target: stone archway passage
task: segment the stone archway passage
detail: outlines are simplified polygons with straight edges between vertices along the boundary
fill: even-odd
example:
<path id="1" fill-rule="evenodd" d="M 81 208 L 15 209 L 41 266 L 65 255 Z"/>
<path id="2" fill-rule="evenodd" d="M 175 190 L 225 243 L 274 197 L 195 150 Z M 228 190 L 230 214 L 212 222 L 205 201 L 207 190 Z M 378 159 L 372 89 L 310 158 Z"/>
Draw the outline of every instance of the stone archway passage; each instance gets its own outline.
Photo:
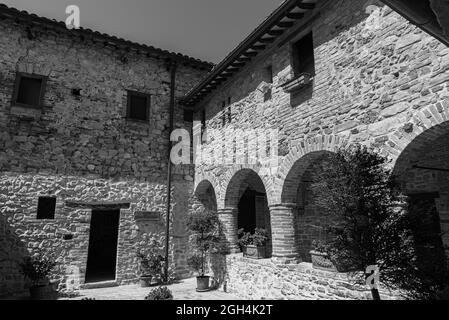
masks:
<path id="1" fill-rule="evenodd" d="M 418 216 L 420 227 L 414 230 L 417 248 L 420 253 L 420 259 L 425 265 L 429 260 L 440 261 L 442 269 L 447 264 L 446 260 L 449 256 L 449 141 L 449 120 L 424 131 L 413 139 L 404 149 L 396 161 L 393 173 L 400 184 L 403 192 L 408 195 L 409 203 L 409 211 L 413 214 Z M 430 272 L 435 274 L 438 263 L 434 263 Z"/>
<path id="2" fill-rule="evenodd" d="M 317 151 L 306 154 L 295 162 L 286 176 L 282 190 L 281 197 L 282 207 L 288 208 L 291 212 L 291 225 L 293 226 L 290 237 L 294 239 L 290 244 L 295 250 L 294 254 L 303 261 L 311 261 L 310 252 L 313 249 L 312 244 L 314 240 L 327 240 L 328 236 L 326 232 L 325 227 L 331 223 L 334 218 L 324 214 L 315 201 L 311 186 L 315 181 L 317 173 L 321 170 L 321 166 L 324 165 L 327 158 L 331 153 L 330 151 Z"/>
<path id="3" fill-rule="evenodd" d="M 256 172 L 250 169 L 242 169 L 235 174 L 230 180 L 227 186 L 225 196 L 225 203 L 226 209 L 221 211 L 228 214 L 223 221 L 229 231 L 227 236 L 230 241 L 231 247 L 236 248 L 237 234 L 239 229 L 243 229 L 246 232 L 254 233 L 255 229 L 265 229 L 269 235 L 272 235 L 270 212 L 268 206 L 268 201 L 265 186 L 262 180 Z M 269 236 L 270 239 L 267 244 L 267 255 L 271 257 L 272 247 L 272 241 L 271 236 Z"/>

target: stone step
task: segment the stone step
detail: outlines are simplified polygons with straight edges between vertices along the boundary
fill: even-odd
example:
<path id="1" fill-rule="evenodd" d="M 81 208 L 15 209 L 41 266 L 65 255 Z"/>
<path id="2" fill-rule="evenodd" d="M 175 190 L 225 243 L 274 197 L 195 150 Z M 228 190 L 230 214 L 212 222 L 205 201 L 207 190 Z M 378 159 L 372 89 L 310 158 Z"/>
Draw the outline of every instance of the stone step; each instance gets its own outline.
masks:
<path id="1" fill-rule="evenodd" d="M 118 283 L 114 280 L 112 281 L 108 281 L 92 283 L 87 283 L 80 286 L 80 289 L 84 290 L 93 289 L 104 288 L 117 287 L 118 285 Z"/>

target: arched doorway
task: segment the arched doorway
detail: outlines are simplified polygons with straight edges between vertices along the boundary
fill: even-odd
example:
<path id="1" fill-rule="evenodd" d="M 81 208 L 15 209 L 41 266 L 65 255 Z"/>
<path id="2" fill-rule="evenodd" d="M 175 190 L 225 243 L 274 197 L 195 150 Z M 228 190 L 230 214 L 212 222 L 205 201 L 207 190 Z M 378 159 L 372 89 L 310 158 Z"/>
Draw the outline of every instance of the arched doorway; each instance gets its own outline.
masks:
<path id="1" fill-rule="evenodd" d="M 263 181 L 256 172 L 250 169 L 243 169 L 236 173 L 232 178 L 227 186 L 225 198 L 225 208 L 231 208 L 236 211 L 237 221 L 237 230 L 243 229 L 246 232 L 254 233 L 255 229 L 266 229 L 270 239 L 267 244 L 267 255 L 271 256 L 272 249 L 271 240 L 271 221 L 266 190 Z"/>
<path id="2" fill-rule="evenodd" d="M 400 154 L 396 161 L 393 173 L 401 186 L 402 192 L 408 196 L 409 211 L 417 221 L 417 226 L 414 232 L 414 238 L 419 259 L 423 269 L 427 272 L 436 274 L 440 270 L 447 268 L 447 262 L 449 243 L 449 120 L 425 131 L 413 139 Z"/>
<path id="3" fill-rule="evenodd" d="M 295 235 L 297 243 L 297 250 L 302 261 L 311 262 L 310 252 L 313 248 L 313 241 L 325 241 L 328 237 L 325 228 L 331 222 L 333 218 L 325 214 L 315 202 L 311 186 L 316 181 L 316 175 L 326 163 L 326 160 L 331 153 L 330 151 L 317 151 L 306 154 L 295 162 L 287 175 L 282 189 L 281 202 L 293 205 L 295 209 Z"/>

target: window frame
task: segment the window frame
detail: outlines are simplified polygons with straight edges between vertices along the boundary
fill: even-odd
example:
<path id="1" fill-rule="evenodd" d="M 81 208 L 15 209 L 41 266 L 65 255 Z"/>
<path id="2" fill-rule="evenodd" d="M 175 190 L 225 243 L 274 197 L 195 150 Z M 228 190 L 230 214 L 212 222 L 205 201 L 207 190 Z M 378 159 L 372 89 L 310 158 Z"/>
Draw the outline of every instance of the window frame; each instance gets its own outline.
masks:
<path id="1" fill-rule="evenodd" d="M 14 91 L 12 97 L 11 105 L 25 108 L 38 109 L 42 109 L 44 105 L 44 98 L 48 80 L 48 76 L 40 75 L 36 74 L 32 74 L 21 72 L 17 72 L 15 80 Z M 39 105 L 32 105 L 21 103 L 17 101 L 19 94 L 20 86 L 22 78 L 26 78 L 37 79 L 42 80 L 41 85 L 39 97 Z"/>
<path id="2" fill-rule="evenodd" d="M 140 122 L 145 123 L 149 123 L 150 118 L 151 100 L 151 94 L 144 93 L 136 91 L 131 90 L 127 90 L 127 100 L 126 115 L 126 119 L 130 121 Z M 131 105 L 131 100 L 132 96 L 143 97 L 141 98 L 146 98 L 146 118 L 145 120 L 141 119 L 138 119 L 130 117 Z"/>
<path id="3" fill-rule="evenodd" d="M 57 201 L 57 197 L 55 196 L 39 196 L 38 199 L 36 214 L 36 220 L 55 220 L 56 214 Z M 41 201 L 41 199 L 45 199 L 46 200 L 50 199 L 54 200 L 54 209 L 50 218 L 48 217 L 42 218 L 44 217 L 40 217 L 39 212 L 39 205 Z"/>
<path id="4" fill-rule="evenodd" d="M 313 62 L 312 67 L 313 71 L 310 75 L 315 76 L 316 72 L 316 66 L 315 47 L 314 34 L 313 30 L 306 30 L 296 37 L 290 42 L 290 50 L 291 54 L 290 55 L 292 70 L 294 77 L 296 78 L 300 76 L 305 73 L 309 72 L 305 70 L 307 65 L 307 64 L 302 63 L 299 58 L 298 43 L 308 36 L 310 35 L 312 42 L 312 54 Z"/>

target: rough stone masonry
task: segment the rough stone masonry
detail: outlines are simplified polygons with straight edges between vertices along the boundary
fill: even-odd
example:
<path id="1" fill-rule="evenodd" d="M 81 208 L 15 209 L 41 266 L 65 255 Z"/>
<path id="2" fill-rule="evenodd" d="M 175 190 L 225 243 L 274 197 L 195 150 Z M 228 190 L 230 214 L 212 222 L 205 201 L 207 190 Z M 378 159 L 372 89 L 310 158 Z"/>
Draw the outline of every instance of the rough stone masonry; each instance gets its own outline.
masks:
<path id="1" fill-rule="evenodd" d="M 25 284 L 16 267 L 23 257 L 35 252 L 52 248 L 58 252 L 60 264 L 56 277 L 62 289 L 69 274 L 66 267 L 78 267 L 84 284 L 87 262 L 92 212 L 98 209 L 120 210 L 116 279 L 118 284 L 136 281 L 137 264 L 135 250 L 163 237 L 166 191 L 170 75 L 165 60 L 180 59 L 176 79 L 176 98 L 194 99 L 195 120 L 203 123 L 191 129 L 195 133 L 214 128 L 220 133 L 216 139 L 203 144 L 204 153 L 212 155 L 221 149 L 227 129 L 277 129 L 279 133 L 279 167 L 273 172 L 268 164 L 242 162 L 231 165 L 219 163 L 176 166 L 173 184 L 171 257 L 178 276 L 189 275 L 185 263 L 189 249 L 183 216 L 189 211 L 207 207 L 218 212 L 232 254 L 212 256 L 211 270 L 224 288 L 246 299 L 363 299 L 367 297 L 366 287 L 355 284 L 348 274 L 316 270 L 310 263 L 311 242 L 325 237 L 320 228 L 326 219 L 315 204 L 309 186 L 317 163 L 328 153 L 354 142 L 369 144 L 390 157 L 407 193 L 430 197 L 437 210 L 441 232 L 449 229 L 449 178 L 448 174 L 449 142 L 449 49 L 380 2 L 351 0 L 325 1 L 288 1 L 279 8 L 301 3 L 271 30 L 271 16 L 266 20 L 268 37 L 257 39 L 251 50 L 242 52 L 228 68 L 210 70 L 210 65 L 162 51 L 148 53 L 148 48 L 136 48 L 113 38 L 98 40 L 99 34 L 71 34 L 46 23 L 39 26 L 6 14 L 1 21 L 0 68 L 0 297 L 23 292 Z M 256 262 L 242 257 L 237 245 L 237 231 L 247 213 L 242 198 L 254 200 L 254 226 L 266 228 L 270 232 L 269 259 Z M 48 76 L 43 108 L 31 109 L 11 104 L 17 72 Z M 150 118 L 146 123 L 126 119 L 128 90 L 151 94 Z M 304 53 L 295 44 L 312 31 L 313 71 L 310 83 L 302 87 L 297 67 Z M 38 197 L 56 197 L 56 215 L 54 220 L 36 220 Z M 192 128 L 183 118 L 181 105 L 177 104 L 175 110 L 176 127 Z M 205 88 L 216 88 L 203 95 L 202 78 L 220 72 L 213 82 L 206 80 Z M 236 159 L 246 155 L 236 155 L 232 145 L 230 153 Z M 448 235 L 442 235 L 442 243 L 449 244 Z M 247 138 L 244 145 L 258 145 Z"/>
<path id="2" fill-rule="evenodd" d="M 60 289 L 64 289 L 66 281 L 74 268 L 80 271 L 80 284 L 84 283 L 88 251 L 91 214 L 95 207 L 71 205 L 67 203 L 102 204 L 103 209 L 121 210 L 117 251 L 116 284 L 136 281 L 137 269 L 136 250 L 156 240 L 163 250 L 165 235 L 165 219 L 167 196 L 167 160 L 169 135 L 170 63 L 177 61 L 175 97 L 181 97 L 208 72 L 210 64 L 157 49 L 142 46 L 136 49 L 130 44 L 115 38 L 97 39 L 99 34 L 70 32 L 63 26 L 54 26 L 44 21 L 32 25 L 27 14 L 19 20 L 2 14 L 0 25 L 0 217 L 0 297 L 23 293 L 26 287 L 17 265 L 24 257 L 39 251 L 54 250 L 58 257 L 57 280 Z M 179 277 L 189 273 L 185 265 L 186 233 L 183 221 L 192 187 L 193 171 L 189 166 L 174 168 L 172 189 L 172 235 L 170 252 L 173 268 Z M 42 75 L 48 77 L 42 108 L 25 108 L 11 103 L 17 73 Z M 126 117 L 128 90 L 149 94 L 151 98 L 149 121 L 133 121 Z M 56 197 L 55 217 L 51 220 L 38 220 L 36 216 L 39 196 Z M 188 127 L 189 123 L 184 122 L 182 109 L 177 104 L 174 115 L 176 127 Z M 129 203 L 128 207 L 119 207 L 117 203 Z"/>

